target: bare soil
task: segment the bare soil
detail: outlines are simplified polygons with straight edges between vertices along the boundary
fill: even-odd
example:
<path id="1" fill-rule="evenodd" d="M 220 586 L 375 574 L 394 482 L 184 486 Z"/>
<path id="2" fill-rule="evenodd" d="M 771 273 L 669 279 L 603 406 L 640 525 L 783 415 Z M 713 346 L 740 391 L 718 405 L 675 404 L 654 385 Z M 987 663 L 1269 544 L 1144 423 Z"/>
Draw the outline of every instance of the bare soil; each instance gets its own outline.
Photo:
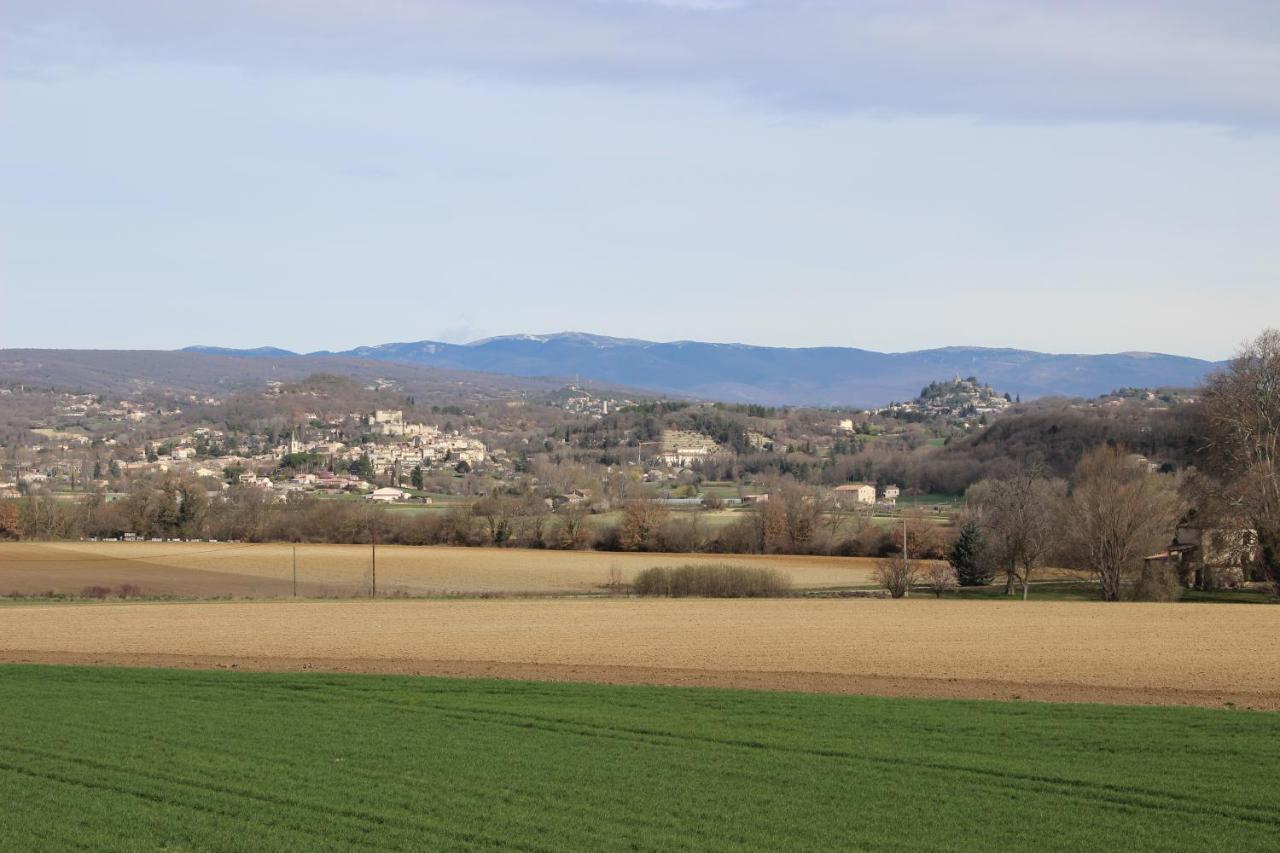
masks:
<path id="1" fill-rule="evenodd" d="M 831 600 L 707 601 L 703 600 L 567 599 L 563 600 L 318 602 L 50 605 L 15 607 L 0 610 L 0 661 L 389 673 L 748 688 L 934 697 L 1190 705 L 1280 710 L 1280 655 L 1274 643 L 1280 608 L 1265 605 L 1123 604 L 1100 603 Z"/>
<path id="2" fill-rule="evenodd" d="M 775 568 L 788 575 L 798 589 L 822 589 L 871 583 L 874 559 L 796 556 L 650 554 L 487 548 L 381 546 L 377 548 L 377 578 L 379 594 L 398 593 L 416 596 L 482 594 L 577 594 L 601 592 L 615 565 L 626 582 L 644 568 L 692 563 L 725 563 Z M 80 594 L 87 586 L 140 586 L 143 595 L 194 598 L 235 597 L 269 598 L 291 596 L 294 549 L 289 544 L 73 542 L 65 543 L 0 543 L 0 595 Z M 301 597 L 349 597 L 367 594 L 372 580 L 372 555 L 369 545 L 298 545 L 298 592 Z"/>

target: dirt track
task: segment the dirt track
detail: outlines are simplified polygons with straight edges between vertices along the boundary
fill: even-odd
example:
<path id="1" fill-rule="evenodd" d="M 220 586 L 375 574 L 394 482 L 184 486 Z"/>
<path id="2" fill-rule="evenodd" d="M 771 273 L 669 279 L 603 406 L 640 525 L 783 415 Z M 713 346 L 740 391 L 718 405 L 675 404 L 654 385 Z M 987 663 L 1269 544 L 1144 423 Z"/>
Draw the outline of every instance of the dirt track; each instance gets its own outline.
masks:
<path id="1" fill-rule="evenodd" d="M 400 592 L 418 596 L 487 593 L 526 594 L 575 594 L 599 592 L 615 565 L 627 581 L 643 568 L 691 563 L 731 563 L 776 568 L 786 573 L 798 588 L 826 588 L 870 583 L 874 559 L 803 556 L 703 555 L 543 551 L 523 549 L 382 546 L 377 549 L 378 586 L 381 593 Z M 40 595 L 48 591 L 76 595 L 91 586 L 117 587 L 126 583 L 139 586 L 145 596 L 210 597 L 286 597 L 292 592 L 293 547 L 286 544 L 68 542 L 64 543 L 0 543 L 0 594 Z M 299 594 L 304 597 L 353 596 L 367 594 L 371 579 L 369 546 L 301 545 L 297 547 Z"/>
<path id="2" fill-rule="evenodd" d="M 359 671 L 782 689 L 902 695 L 1247 707 L 1280 710 L 1280 655 L 1275 646 L 1280 608 L 1268 606 L 1174 605 L 924 601 L 685 601 L 680 600 L 574 600 L 151 604 L 11 607 L 0 610 L 0 661 Z"/>

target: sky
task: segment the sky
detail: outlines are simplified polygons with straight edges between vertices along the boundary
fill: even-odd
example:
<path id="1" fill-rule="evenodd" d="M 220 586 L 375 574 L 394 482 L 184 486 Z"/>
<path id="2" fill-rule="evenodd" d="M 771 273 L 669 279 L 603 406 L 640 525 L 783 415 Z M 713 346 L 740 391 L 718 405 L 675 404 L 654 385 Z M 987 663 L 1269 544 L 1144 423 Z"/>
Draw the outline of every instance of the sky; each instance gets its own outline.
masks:
<path id="1" fill-rule="evenodd" d="M 1219 359 L 1280 317 L 1280 5 L 1273 1 L 1027 0 L 233 0 L 205 4 L 158 0 L 0 0 L 0 347 L 143 348 L 274 345 L 302 351 L 425 339 L 464 342 L 493 335 L 574 330 L 626 337 L 901 351 L 951 345 L 1006 346 L 1057 352 L 1159 351 Z"/>

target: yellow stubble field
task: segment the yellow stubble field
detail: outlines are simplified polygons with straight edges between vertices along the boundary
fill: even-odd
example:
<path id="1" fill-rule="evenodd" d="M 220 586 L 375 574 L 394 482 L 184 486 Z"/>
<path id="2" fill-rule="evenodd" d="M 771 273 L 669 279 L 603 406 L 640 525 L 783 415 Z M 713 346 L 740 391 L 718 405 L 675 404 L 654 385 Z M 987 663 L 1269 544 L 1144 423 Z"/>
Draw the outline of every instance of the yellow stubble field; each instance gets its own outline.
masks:
<path id="1" fill-rule="evenodd" d="M 798 589 L 819 589 L 870 584 L 875 560 L 859 558 L 793 556 L 643 554 L 489 548 L 379 546 L 376 559 L 379 594 L 402 593 L 417 596 L 472 594 L 582 594 L 602 591 L 616 567 L 625 583 L 643 568 L 691 563 L 727 563 L 775 568 L 787 574 Z M 287 597 L 293 593 L 294 545 L 172 542 L 73 542 L 69 543 L 0 543 L 0 595 L 80 594 L 92 585 L 115 589 L 124 583 L 139 587 L 144 597 Z M 369 545 L 300 545 L 296 547 L 298 591 L 300 597 L 353 597 L 367 594 L 371 585 L 373 557 Z"/>

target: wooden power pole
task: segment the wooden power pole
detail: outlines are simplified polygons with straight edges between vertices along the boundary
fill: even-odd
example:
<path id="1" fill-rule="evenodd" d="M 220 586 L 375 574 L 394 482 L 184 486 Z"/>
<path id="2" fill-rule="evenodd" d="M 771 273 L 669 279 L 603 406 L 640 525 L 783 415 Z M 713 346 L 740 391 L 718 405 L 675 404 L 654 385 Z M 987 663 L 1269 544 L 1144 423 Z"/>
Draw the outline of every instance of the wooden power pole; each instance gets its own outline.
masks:
<path id="1" fill-rule="evenodd" d="M 907 540 L 908 534 L 907 519 L 904 515 L 903 520 L 903 550 L 904 572 L 908 578 L 904 588 L 904 598 L 909 596 L 910 584 L 910 580 L 908 556 L 908 545 Z"/>

